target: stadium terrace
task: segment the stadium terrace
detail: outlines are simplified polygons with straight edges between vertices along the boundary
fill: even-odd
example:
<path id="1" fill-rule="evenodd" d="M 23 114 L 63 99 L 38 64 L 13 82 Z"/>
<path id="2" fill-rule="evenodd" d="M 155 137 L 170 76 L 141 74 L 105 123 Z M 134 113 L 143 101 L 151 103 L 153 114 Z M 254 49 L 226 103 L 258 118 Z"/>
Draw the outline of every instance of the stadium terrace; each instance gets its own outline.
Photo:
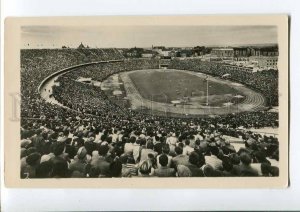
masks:
<path id="1" fill-rule="evenodd" d="M 74 178 L 151 177 L 254 177 L 263 176 L 273 177 L 279 175 L 279 142 L 276 133 L 262 133 L 264 128 L 278 129 L 278 113 L 269 109 L 278 106 L 278 70 L 264 69 L 256 72 L 246 69 L 242 72 L 240 66 L 231 64 L 225 59 L 221 61 L 206 58 L 207 49 L 199 47 L 190 51 L 169 50 L 169 55 L 165 56 L 159 52 L 168 50 L 158 47 L 143 52 L 139 49 L 124 50 L 111 48 L 105 49 L 93 49 L 83 47 L 75 49 L 66 48 L 58 49 L 21 49 L 21 106 L 20 177 L 24 179 L 33 178 Z M 126 96 L 126 89 L 119 85 L 122 92 L 112 95 L 106 90 L 92 83 L 85 83 L 86 80 L 101 84 L 110 77 L 133 71 L 154 70 L 158 69 L 180 70 L 204 74 L 212 78 L 226 78 L 227 82 L 239 83 L 263 96 L 265 106 L 251 110 L 217 115 L 210 114 L 198 116 L 150 113 L 146 110 L 130 108 L 130 102 Z M 232 49 L 229 56 L 247 53 L 247 49 Z M 54 80 L 51 88 L 45 87 L 50 80 Z M 219 54 L 220 50 L 214 50 Z"/>

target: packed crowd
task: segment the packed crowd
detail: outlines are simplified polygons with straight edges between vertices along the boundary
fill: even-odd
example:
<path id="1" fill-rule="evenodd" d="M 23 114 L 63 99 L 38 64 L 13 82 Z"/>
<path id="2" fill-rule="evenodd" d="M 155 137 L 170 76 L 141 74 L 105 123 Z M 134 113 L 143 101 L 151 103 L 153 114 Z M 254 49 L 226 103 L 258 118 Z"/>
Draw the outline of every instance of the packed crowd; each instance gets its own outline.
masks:
<path id="1" fill-rule="evenodd" d="M 75 50 L 81 54 L 81 59 L 86 62 L 92 62 L 99 61 L 99 58 L 104 61 L 111 60 L 120 60 L 124 59 L 124 57 L 118 50 L 113 48 L 101 49 L 91 49 L 84 48 L 80 49 L 77 49 Z"/>
<path id="2" fill-rule="evenodd" d="M 180 69 L 184 70 L 197 71 L 211 75 L 221 77 L 227 74 L 227 78 L 234 81 L 239 82 L 248 86 L 263 93 L 267 100 L 267 104 L 270 106 L 278 106 L 278 70 L 265 70 L 258 72 L 250 72 L 244 71 L 241 75 L 241 71 L 231 66 L 222 63 L 214 62 L 202 61 L 198 59 L 190 60 L 175 60 L 177 59 L 171 61 L 169 68 Z"/>
<path id="3" fill-rule="evenodd" d="M 238 150 L 224 137 L 222 132 L 213 127 L 204 128 L 199 125 L 189 125 L 169 131 L 159 123 L 147 125 L 150 127 L 136 127 L 126 124 L 121 128 L 115 127 L 111 128 L 102 123 L 97 124 L 93 120 L 86 121 L 70 118 L 63 122 L 52 122 L 52 129 L 46 127 L 49 120 L 39 121 L 34 120 L 28 121 L 21 131 L 21 178 L 63 178 L 70 177 L 79 178 L 118 177 L 189 177 L 254 176 L 279 176 L 279 168 L 271 164 L 273 160 L 279 160 L 278 147 L 278 140 L 273 137 L 261 136 L 257 134 L 247 133 L 243 134 L 244 146 Z"/>
<path id="4" fill-rule="evenodd" d="M 98 116 L 112 114 L 110 113 L 119 114 L 123 114 L 127 112 L 122 108 L 121 108 L 111 102 L 110 101 L 100 87 L 95 86 L 83 83 L 76 81 L 79 77 L 87 78 L 91 78 L 96 81 L 102 81 L 106 78 L 112 74 L 117 73 L 123 71 L 139 69 L 141 67 L 147 69 L 151 68 L 155 68 L 159 65 L 157 60 L 135 60 L 133 59 L 120 62 L 116 62 L 100 64 L 96 64 L 78 69 L 61 76 L 56 80 L 59 82 L 59 86 L 55 86 L 53 89 L 53 94 L 54 98 L 63 104 L 70 108 L 83 113 L 96 115 Z"/>
<path id="5" fill-rule="evenodd" d="M 22 79 L 21 88 L 22 93 L 21 122 L 21 178 L 64 177 L 127 177 L 152 176 L 165 177 L 176 176 L 180 177 L 197 176 L 278 176 L 279 171 L 277 167 L 271 164 L 272 160 L 279 160 L 278 141 L 276 137 L 263 137 L 258 134 L 249 133 L 237 128 L 258 128 L 267 126 L 278 127 L 278 113 L 270 113 L 265 111 L 234 114 L 223 116 L 196 118 L 176 118 L 153 116 L 138 113 L 112 104 L 100 88 L 75 81 L 79 77 L 90 77 L 97 81 L 101 81 L 110 75 L 119 72 L 140 69 L 158 68 L 158 60 L 140 59 L 98 64 L 84 67 L 59 77 L 58 82 L 61 84 L 53 89 L 55 98 L 69 109 L 48 103 L 41 99 L 37 91 L 38 85 L 44 78 L 60 69 L 84 62 L 79 57 L 79 50 L 29 50 L 21 53 L 21 75 Z M 240 149 L 235 149 L 225 136 L 239 137 L 243 139 L 244 147 Z M 115 60 L 120 56 L 116 53 Z M 115 58 L 111 52 L 111 59 Z"/>
<path id="6" fill-rule="evenodd" d="M 21 111 L 22 116 L 29 117 L 39 117 L 40 113 L 39 112 L 44 110 L 44 105 L 37 90 L 39 85 L 46 77 L 55 72 L 64 68 L 80 64 L 94 59 L 88 56 L 87 52 L 85 56 L 80 49 L 25 49 L 21 51 L 21 96 L 22 99 L 21 104 L 22 104 Z M 119 53 L 113 54 L 112 51 L 116 51 L 118 50 L 104 49 L 86 49 L 83 51 L 87 51 L 96 52 L 92 55 L 98 55 L 97 59 L 93 58 L 97 61 L 116 60 L 120 60 L 123 56 Z"/>

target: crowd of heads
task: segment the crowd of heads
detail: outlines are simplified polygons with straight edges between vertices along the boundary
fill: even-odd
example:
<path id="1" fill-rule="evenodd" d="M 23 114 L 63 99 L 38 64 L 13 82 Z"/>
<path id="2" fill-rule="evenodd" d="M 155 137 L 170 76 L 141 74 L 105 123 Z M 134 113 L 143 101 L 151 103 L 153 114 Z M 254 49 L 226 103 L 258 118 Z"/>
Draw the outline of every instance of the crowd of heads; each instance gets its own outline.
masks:
<path id="1" fill-rule="evenodd" d="M 53 87 L 53 96 L 66 107 L 48 103 L 41 99 L 37 91 L 37 87 L 42 80 L 51 74 L 63 68 L 84 62 L 79 56 L 84 54 L 78 50 L 66 50 L 31 50 L 21 53 L 21 75 L 22 79 L 21 88 L 22 93 L 21 122 L 21 178 L 66 177 L 161 177 L 224 176 L 277 176 L 279 172 L 278 168 L 271 163 L 272 160 L 279 160 L 278 141 L 276 137 L 250 133 L 237 128 L 257 128 L 269 126 L 276 127 L 278 123 L 278 113 L 270 113 L 265 111 L 234 114 L 212 117 L 176 118 L 147 115 L 124 108 L 114 104 L 109 100 L 101 88 L 76 81 L 77 77 L 89 77 L 100 82 L 112 74 L 124 71 L 158 68 L 160 62 L 155 59 L 134 59 L 108 63 L 97 64 L 80 68 L 58 78 L 59 86 Z M 231 145 L 228 136 L 240 138 L 243 142 L 242 148 L 238 149 Z M 120 55 L 112 50 L 110 54 L 110 59 L 119 59 Z M 178 69 L 184 66 L 176 61 L 173 61 Z M 85 55 L 98 55 L 95 53 L 85 53 Z M 99 60 L 108 60 L 99 56 Z"/>
<path id="2" fill-rule="evenodd" d="M 58 123 L 52 123 L 52 129 L 41 121 L 31 120 L 25 128 L 21 130 L 21 178 L 65 178 L 69 177 L 80 178 L 119 177 L 202 177 L 243 176 L 279 176 L 279 169 L 271 162 L 279 159 L 278 142 L 277 138 L 248 132 L 243 135 L 243 142 L 238 150 L 222 133 L 215 129 L 208 130 L 199 126 L 190 127 L 190 131 L 171 131 L 159 130 L 149 127 L 141 130 L 129 127 L 117 128 L 118 127 L 108 128 L 102 125 L 91 124 L 91 121 L 69 120 L 64 124 Z"/>
<path id="3" fill-rule="evenodd" d="M 47 49 L 25 49 L 21 51 L 20 57 L 21 61 L 21 105 L 22 103 L 21 111 L 21 115 L 27 117 L 39 117 L 42 115 L 39 111 L 45 111 L 45 103 L 41 100 L 40 95 L 38 92 L 38 87 L 43 80 L 50 75 L 62 69 L 87 62 L 94 61 L 121 60 L 123 57 L 116 49 Z M 89 54 L 86 52 L 92 52 Z M 39 107 L 43 107 L 39 109 Z"/>

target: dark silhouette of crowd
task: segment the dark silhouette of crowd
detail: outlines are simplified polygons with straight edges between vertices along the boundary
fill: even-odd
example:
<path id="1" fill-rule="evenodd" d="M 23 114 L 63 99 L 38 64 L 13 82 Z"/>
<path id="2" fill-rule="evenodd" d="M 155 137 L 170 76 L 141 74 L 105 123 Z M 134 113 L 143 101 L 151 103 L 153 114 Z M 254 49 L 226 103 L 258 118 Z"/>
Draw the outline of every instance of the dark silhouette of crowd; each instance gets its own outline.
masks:
<path id="1" fill-rule="evenodd" d="M 91 65 L 70 72 L 58 78 L 59 86 L 54 87 L 53 96 L 66 107 L 61 107 L 54 104 L 46 103 L 40 96 L 37 89 L 42 80 L 51 74 L 63 68 L 86 62 L 89 57 L 93 60 L 119 60 L 120 56 L 115 50 L 97 50 L 98 54 L 85 49 L 83 53 L 79 50 L 66 49 L 62 50 L 31 50 L 21 51 L 21 89 L 22 93 L 21 110 L 21 167 L 20 174 L 21 178 L 61 178 L 72 177 L 76 178 L 121 177 L 200 177 L 239 176 L 279 176 L 279 169 L 273 162 L 279 160 L 279 140 L 274 136 L 262 136 L 240 128 L 276 127 L 278 123 L 278 113 L 272 113 L 264 111 L 256 112 L 248 112 L 211 117 L 176 118 L 159 116 L 153 116 L 129 110 L 114 104 L 109 100 L 101 88 L 76 81 L 78 77 L 90 77 L 98 81 L 102 81 L 110 75 L 118 72 L 142 69 L 158 68 L 160 62 L 155 59 L 132 59 Z M 241 148 L 237 149 L 230 141 L 232 137 L 241 138 Z M 108 52 L 103 56 L 95 57 L 101 52 Z"/>

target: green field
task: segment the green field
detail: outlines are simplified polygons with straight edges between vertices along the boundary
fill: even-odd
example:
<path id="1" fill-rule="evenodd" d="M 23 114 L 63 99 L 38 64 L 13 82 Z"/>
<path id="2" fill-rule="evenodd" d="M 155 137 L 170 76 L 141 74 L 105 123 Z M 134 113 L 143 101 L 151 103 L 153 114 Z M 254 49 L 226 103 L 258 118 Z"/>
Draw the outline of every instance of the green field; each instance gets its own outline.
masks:
<path id="1" fill-rule="evenodd" d="M 158 102 L 169 103 L 173 100 L 179 100 L 188 97 L 192 101 L 197 101 L 198 103 L 205 104 L 206 100 L 206 96 L 207 86 L 205 76 L 196 76 L 187 72 L 167 71 L 167 72 L 159 70 L 149 70 L 145 71 L 141 71 L 130 73 L 129 76 L 142 97 L 154 101 Z M 234 95 L 241 94 L 238 90 L 231 87 L 229 85 L 216 82 L 209 81 L 209 105 L 221 105 L 225 102 L 230 101 Z"/>

